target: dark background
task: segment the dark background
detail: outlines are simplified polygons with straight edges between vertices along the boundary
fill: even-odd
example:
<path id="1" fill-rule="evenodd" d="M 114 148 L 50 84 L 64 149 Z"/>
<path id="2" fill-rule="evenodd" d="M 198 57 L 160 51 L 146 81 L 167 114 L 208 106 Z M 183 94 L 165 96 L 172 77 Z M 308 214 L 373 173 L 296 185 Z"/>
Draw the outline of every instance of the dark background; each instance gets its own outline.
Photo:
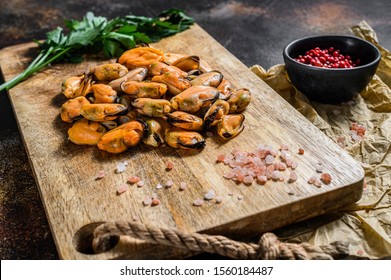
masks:
<path id="1" fill-rule="evenodd" d="M 387 0 L 375 1 L 362 0 L 328 1 L 278 1 L 274 0 L 262 1 L 251 0 L 245 1 L 212 1 L 208 0 L 188 1 L 154 1 L 150 0 L 138 1 L 123 0 L 119 1 L 85 0 L 56 1 L 22 0 L 9 0 L 1 2 L 0 13 L 0 48 L 16 44 L 29 42 L 33 39 L 44 39 L 46 33 L 58 26 L 64 27 L 63 19 L 81 19 L 87 11 L 92 11 L 96 15 L 105 16 L 109 18 L 124 16 L 130 13 L 137 15 L 155 16 L 164 10 L 174 7 L 182 9 L 227 49 L 248 66 L 258 64 L 267 69 L 273 65 L 283 63 L 282 48 L 291 41 L 302 36 L 324 34 L 350 34 L 349 27 L 365 20 L 376 31 L 380 44 L 391 50 L 391 1 Z M 6 92 L 1 92 L 0 97 L 0 259 L 57 259 L 58 257 L 45 214 L 17 125 Z"/>

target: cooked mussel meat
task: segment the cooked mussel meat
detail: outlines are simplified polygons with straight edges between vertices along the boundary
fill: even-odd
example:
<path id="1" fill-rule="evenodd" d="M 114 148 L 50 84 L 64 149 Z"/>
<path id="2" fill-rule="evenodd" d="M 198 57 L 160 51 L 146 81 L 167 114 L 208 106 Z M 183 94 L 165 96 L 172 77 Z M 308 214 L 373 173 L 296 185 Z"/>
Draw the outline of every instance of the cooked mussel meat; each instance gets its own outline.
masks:
<path id="1" fill-rule="evenodd" d="M 72 142 L 79 145 L 96 145 L 101 137 L 106 133 L 106 128 L 102 124 L 98 122 L 90 121 L 84 118 L 82 118 L 74 123 L 72 127 L 68 131 L 68 139 Z"/>
<path id="2" fill-rule="evenodd" d="M 102 136 L 99 140 L 97 144 L 98 148 L 105 151 L 112 153 L 120 153 L 126 151 L 130 147 L 136 146 L 137 144 L 141 142 L 146 126 L 143 122 L 139 121 L 131 121 L 121 125 L 114 129 L 109 131 Z"/>
<path id="3" fill-rule="evenodd" d="M 153 146 L 154 147 L 158 147 L 165 142 L 165 134 L 166 128 L 167 130 L 169 126 L 168 124 L 165 120 L 161 118 L 157 119 L 152 118 L 151 118 L 144 119 L 145 122 L 148 128 L 148 129 L 144 138 L 143 137 L 143 142 L 147 145 Z"/>
<path id="4" fill-rule="evenodd" d="M 190 82 L 179 73 L 174 71 L 170 72 L 166 72 L 163 74 L 152 77 L 151 81 L 153 82 L 157 82 L 162 83 L 167 85 L 168 90 L 171 94 L 176 95 L 191 87 L 191 86 Z"/>
<path id="5" fill-rule="evenodd" d="M 199 69 L 200 63 L 200 58 L 197 56 L 191 55 L 193 56 L 186 56 L 182 57 L 171 63 L 171 66 L 174 66 L 186 72 L 190 72 L 188 71 Z"/>
<path id="6" fill-rule="evenodd" d="M 132 105 L 140 114 L 145 115 L 151 117 L 164 117 L 166 114 L 171 112 L 171 103 L 168 101 L 164 99 L 139 98 L 138 98 L 132 102 Z"/>
<path id="7" fill-rule="evenodd" d="M 68 122 L 70 123 L 73 121 L 77 118 L 81 116 L 81 110 L 82 106 L 86 104 L 90 104 L 90 102 L 83 96 L 78 96 L 78 97 L 71 99 L 70 99 L 63 104 L 61 108 L 60 113 L 61 118 L 64 122 Z"/>
<path id="8" fill-rule="evenodd" d="M 229 113 L 229 105 L 226 101 L 218 99 L 212 104 L 204 116 L 205 128 L 208 129 L 212 126 L 216 125 L 223 117 Z"/>
<path id="9" fill-rule="evenodd" d="M 174 111 L 174 112 L 167 114 L 167 119 L 168 123 L 172 124 L 173 126 L 192 131 L 202 131 L 204 122 L 201 118 L 186 112 L 180 111 Z"/>
<path id="10" fill-rule="evenodd" d="M 230 104 L 230 113 L 237 113 L 242 111 L 248 106 L 251 101 L 251 94 L 249 90 L 247 89 L 238 89 L 232 93 L 228 100 L 229 106 Z"/>
<path id="11" fill-rule="evenodd" d="M 162 60 L 163 55 L 162 51 L 154 48 L 148 47 L 138 47 L 126 51 L 119 57 L 118 62 L 123 65 L 124 65 L 130 69 L 136 68 L 139 67 L 147 67 L 153 63 L 157 62 Z"/>
<path id="12" fill-rule="evenodd" d="M 165 136 L 165 140 L 168 145 L 175 148 L 190 149 L 201 149 L 205 147 L 205 140 L 202 135 L 197 132 L 184 130 L 179 128 L 171 128 L 166 131 Z"/>
<path id="13" fill-rule="evenodd" d="M 221 82 L 223 78 L 223 75 L 218 71 L 213 71 L 205 73 L 204 73 L 198 76 L 197 76 L 193 79 L 190 82 L 192 86 L 202 85 L 205 86 L 218 87 Z"/>
<path id="14" fill-rule="evenodd" d="M 212 87 L 206 86 L 193 86 L 173 97 L 170 101 L 172 106 L 175 110 L 186 111 L 184 112 L 194 113 L 198 111 L 203 108 L 208 107 L 218 98 L 219 93 L 217 89 Z"/>
<path id="15" fill-rule="evenodd" d="M 144 82 L 129 81 L 121 84 L 121 87 L 122 91 L 134 98 L 150 98 L 157 99 L 161 97 L 165 94 L 167 90 L 167 86 L 165 84 L 156 82 Z"/>
<path id="16" fill-rule="evenodd" d="M 91 68 L 89 73 L 90 75 L 94 75 L 95 79 L 99 81 L 110 81 L 118 79 L 128 73 L 128 69 L 124 66 L 118 63 L 108 63 L 106 64 L 98 65 L 92 68 Z"/>
<path id="17" fill-rule="evenodd" d="M 116 101 L 117 97 L 117 92 L 110 87 L 110 86 L 103 84 L 93 84 L 95 85 L 91 86 L 90 90 L 93 94 L 93 103 L 113 103 Z"/>
<path id="18" fill-rule="evenodd" d="M 101 103 L 99 104 L 86 104 L 82 106 L 81 111 L 81 115 L 85 117 L 87 119 L 93 121 L 105 121 L 112 120 L 116 119 L 119 114 L 124 113 L 127 109 L 127 107 L 121 104 L 109 104 Z"/>
<path id="19" fill-rule="evenodd" d="M 244 115 L 240 114 L 230 114 L 225 116 L 221 119 L 221 120 L 217 125 L 217 132 L 222 138 L 226 139 L 230 139 L 235 137 L 243 131 L 244 127 L 244 119 L 245 119 Z"/>
<path id="20" fill-rule="evenodd" d="M 93 84 L 92 77 L 84 74 L 83 75 L 77 76 L 73 76 L 66 79 L 62 84 L 61 88 L 61 92 L 68 98 L 73 98 L 86 95 L 89 91 L 92 84 Z"/>
<path id="21" fill-rule="evenodd" d="M 121 90 L 121 84 L 128 81 L 134 81 L 139 82 L 143 81 L 146 77 L 148 73 L 148 69 L 145 67 L 138 67 L 140 68 L 136 68 L 130 71 L 126 74 L 120 78 L 115 80 L 112 80 L 108 85 L 118 92 L 122 91 Z"/>

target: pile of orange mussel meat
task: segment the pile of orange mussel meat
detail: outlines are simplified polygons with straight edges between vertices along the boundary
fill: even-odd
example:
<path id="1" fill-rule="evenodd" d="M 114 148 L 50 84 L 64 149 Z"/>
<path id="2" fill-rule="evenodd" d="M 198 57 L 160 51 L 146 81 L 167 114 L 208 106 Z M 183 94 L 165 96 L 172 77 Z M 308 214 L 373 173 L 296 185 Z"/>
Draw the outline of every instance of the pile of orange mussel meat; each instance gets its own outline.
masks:
<path id="1" fill-rule="evenodd" d="M 72 124 L 68 131 L 68 139 L 78 145 L 96 145 L 99 149 L 112 153 L 121 153 L 141 143 L 155 147 L 166 145 L 176 148 L 189 149 L 202 149 L 205 145 L 205 135 L 216 135 L 227 140 L 233 138 L 243 131 L 245 118 L 242 113 L 252 100 L 250 90 L 243 88 L 236 88 L 218 71 L 211 68 L 207 62 L 195 55 L 187 55 L 172 53 L 165 53 L 158 49 L 147 46 L 142 46 L 125 51 L 118 59 L 116 63 L 109 63 L 98 65 L 81 74 L 67 78 L 62 84 L 62 92 L 68 99 L 61 107 L 61 119 L 65 122 Z"/>

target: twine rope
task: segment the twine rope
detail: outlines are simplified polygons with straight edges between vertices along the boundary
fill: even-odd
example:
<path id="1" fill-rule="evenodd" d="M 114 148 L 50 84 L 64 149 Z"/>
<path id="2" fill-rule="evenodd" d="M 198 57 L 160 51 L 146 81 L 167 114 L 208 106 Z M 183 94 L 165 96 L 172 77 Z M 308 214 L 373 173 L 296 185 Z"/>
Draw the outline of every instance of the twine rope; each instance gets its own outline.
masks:
<path id="1" fill-rule="evenodd" d="M 338 241 L 322 246 L 315 246 L 308 243 L 285 243 L 278 240 L 277 236 L 269 232 L 262 235 L 258 243 L 248 243 L 236 241 L 220 235 L 211 235 L 196 233 L 185 233 L 177 230 L 151 227 L 140 223 L 132 222 L 107 222 L 100 225 L 94 230 L 92 246 L 96 253 L 107 251 L 109 238 L 113 236 L 127 236 L 145 241 L 149 243 L 171 246 L 196 252 L 203 252 L 217 254 L 234 259 L 241 259 L 254 260 L 258 259 L 271 260 L 279 259 L 300 260 L 328 260 L 341 258 L 347 256 L 349 252 L 347 243 Z"/>

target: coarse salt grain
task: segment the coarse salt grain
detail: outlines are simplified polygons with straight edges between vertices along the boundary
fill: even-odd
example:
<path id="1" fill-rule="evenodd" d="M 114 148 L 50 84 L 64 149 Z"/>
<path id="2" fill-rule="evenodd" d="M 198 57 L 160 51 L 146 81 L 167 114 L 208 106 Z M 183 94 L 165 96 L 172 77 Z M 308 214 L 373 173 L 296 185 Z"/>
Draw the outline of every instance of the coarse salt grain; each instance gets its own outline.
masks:
<path id="1" fill-rule="evenodd" d="M 303 155 L 305 151 L 303 150 L 305 149 L 299 148 L 298 150 L 298 154 Z"/>
<path id="2" fill-rule="evenodd" d="M 152 204 L 152 198 L 150 197 L 145 197 L 143 201 L 144 206 L 148 206 Z"/>
<path id="3" fill-rule="evenodd" d="M 272 180 L 276 181 L 280 180 L 280 179 L 282 175 L 280 171 L 276 170 L 272 172 L 271 177 Z"/>
<path id="4" fill-rule="evenodd" d="M 137 187 L 143 187 L 145 184 L 146 183 L 142 180 L 141 180 L 137 182 Z"/>
<path id="5" fill-rule="evenodd" d="M 140 177 L 136 176 L 132 176 L 128 178 L 127 181 L 128 183 L 133 184 L 134 184 L 140 181 L 141 180 Z"/>
<path id="6" fill-rule="evenodd" d="M 244 185 L 245 184 L 248 184 L 249 185 L 253 183 L 253 177 L 248 175 L 249 176 L 245 176 L 243 180 Z"/>
<path id="7" fill-rule="evenodd" d="M 166 170 L 170 171 L 171 170 L 175 167 L 174 166 L 173 162 L 167 162 L 166 165 Z"/>
<path id="8" fill-rule="evenodd" d="M 239 195 L 237 196 L 238 200 L 243 200 L 244 197 L 241 195 Z"/>
<path id="9" fill-rule="evenodd" d="M 220 156 L 219 154 L 216 161 L 219 162 L 224 162 L 224 161 L 226 157 L 224 154 L 220 154 Z"/>
<path id="10" fill-rule="evenodd" d="M 151 202 L 152 207 L 153 206 L 156 206 L 160 204 L 160 200 L 157 198 L 153 198 Z"/>
<path id="11" fill-rule="evenodd" d="M 289 176 L 288 183 L 292 183 L 296 181 L 297 181 L 298 177 L 297 173 L 295 171 L 291 171 L 290 175 Z"/>
<path id="12" fill-rule="evenodd" d="M 115 172 L 117 173 L 121 173 L 125 171 L 126 171 L 126 165 L 122 162 L 118 164 L 116 169 Z"/>
<path id="13" fill-rule="evenodd" d="M 101 179 L 105 177 L 105 171 L 104 170 L 100 170 L 97 174 L 95 178 L 96 180 Z"/>
<path id="14" fill-rule="evenodd" d="M 118 196 L 119 195 L 127 191 L 127 186 L 126 184 L 122 184 L 118 187 L 117 192 Z"/>
<path id="15" fill-rule="evenodd" d="M 257 175 L 257 179 L 258 183 L 263 184 L 265 184 L 267 181 L 267 177 L 263 175 L 259 175 L 258 177 Z"/>
<path id="16" fill-rule="evenodd" d="M 215 191 L 213 190 L 208 191 L 204 196 L 204 199 L 207 200 L 212 200 L 215 196 Z"/>
<path id="17" fill-rule="evenodd" d="M 193 205 L 196 206 L 202 206 L 204 204 L 204 200 L 202 199 L 197 199 L 193 201 Z"/>
<path id="18" fill-rule="evenodd" d="M 162 186 L 159 182 L 156 186 L 156 189 L 162 189 L 163 188 L 163 184 Z"/>
<path id="19" fill-rule="evenodd" d="M 318 173 L 322 173 L 324 168 L 322 167 L 324 166 L 317 164 L 319 165 L 316 165 L 315 169 L 316 167 L 316 172 Z"/>
<path id="20" fill-rule="evenodd" d="M 171 188 L 173 185 L 173 181 L 172 180 L 168 180 L 165 184 L 166 189 L 167 188 Z"/>
<path id="21" fill-rule="evenodd" d="M 322 182 L 326 184 L 330 184 L 331 182 L 331 175 L 328 173 L 324 173 L 322 174 L 321 174 L 320 178 Z"/>
<path id="22" fill-rule="evenodd" d="M 273 156 L 269 154 L 269 155 L 266 156 L 265 161 L 266 164 L 269 165 L 273 164 L 274 160 L 275 160 L 274 156 Z"/>
<path id="23" fill-rule="evenodd" d="M 310 184 L 314 184 L 314 183 L 316 179 L 316 178 L 317 177 L 313 176 L 309 178 L 307 182 Z"/>
<path id="24" fill-rule="evenodd" d="M 222 203 L 223 199 L 223 197 L 221 196 L 217 196 L 216 199 L 216 203 L 218 204 Z"/>
<path id="25" fill-rule="evenodd" d="M 321 181 L 319 179 L 315 179 L 314 183 L 312 184 L 319 188 L 321 187 Z"/>
<path id="26" fill-rule="evenodd" d="M 180 185 L 180 190 L 182 190 L 182 191 L 186 189 L 187 187 L 187 183 L 185 182 L 181 182 Z"/>

